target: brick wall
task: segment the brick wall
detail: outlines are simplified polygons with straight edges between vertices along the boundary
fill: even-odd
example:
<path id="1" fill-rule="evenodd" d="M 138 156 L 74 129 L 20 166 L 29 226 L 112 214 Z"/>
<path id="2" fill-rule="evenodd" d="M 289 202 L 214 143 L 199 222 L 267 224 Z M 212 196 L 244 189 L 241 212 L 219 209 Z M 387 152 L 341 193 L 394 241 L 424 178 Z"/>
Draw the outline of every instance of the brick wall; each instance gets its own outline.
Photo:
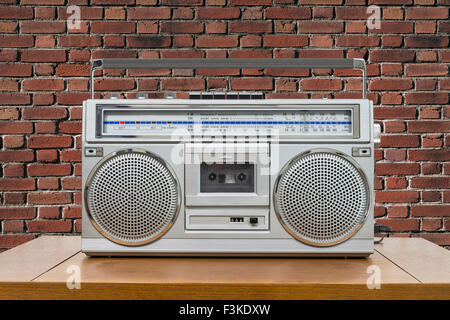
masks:
<path id="1" fill-rule="evenodd" d="M 374 101 L 376 121 L 382 124 L 383 132 L 381 146 L 376 152 L 377 167 L 375 215 L 381 223 L 390 225 L 398 236 L 423 237 L 443 246 L 450 246 L 450 169 L 449 44 L 449 0 L 9 0 L 0 0 L 0 223 L 0 252 L 45 233 L 79 233 L 81 225 L 80 193 L 81 155 L 81 102 L 88 97 L 90 58 L 129 57 L 151 58 L 162 57 L 362 57 L 368 61 L 369 90 L 368 97 Z M 149 92 L 151 97 L 161 97 L 164 90 L 182 92 L 230 87 L 234 90 L 254 90 L 266 92 L 266 97 L 320 97 L 325 93 L 337 98 L 360 97 L 361 82 L 356 71 L 335 70 L 330 80 L 330 70 L 203 70 L 195 73 L 191 70 L 161 70 L 144 72 L 116 70 L 107 72 L 96 80 L 96 89 L 103 91 Z M 381 10 L 381 30 L 368 30 L 366 23 L 368 5 L 378 5 Z M 80 5 L 82 21 L 78 30 L 67 30 L 68 5 Z"/>

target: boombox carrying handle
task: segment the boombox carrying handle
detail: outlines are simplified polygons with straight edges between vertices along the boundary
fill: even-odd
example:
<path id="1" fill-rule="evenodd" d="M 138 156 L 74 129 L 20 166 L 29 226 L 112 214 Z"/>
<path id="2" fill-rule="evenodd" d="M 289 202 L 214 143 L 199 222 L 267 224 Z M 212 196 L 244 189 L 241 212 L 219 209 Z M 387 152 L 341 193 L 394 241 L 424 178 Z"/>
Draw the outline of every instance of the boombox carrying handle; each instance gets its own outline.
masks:
<path id="1" fill-rule="evenodd" d="M 191 69 L 200 68 L 207 69 L 238 68 L 261 69 L 271 68 L 298 69 L 305 68 L 309 69 L 318 68 L 358 69 L 362 71 L 363 82 L 362 91 L 363 100 L 366 98 L 366 65 L 364 59 L 345 59 L 341 58 L 319 59 L 290 59 L 285 58 L 277 59 L 180 59 L 133 59 L 125 58 L 123 59 L 100 59 L 92 60 L 91 71 L 91 98 L 94 99 L 94 74 L 95 70 L 106 69 Z"/>

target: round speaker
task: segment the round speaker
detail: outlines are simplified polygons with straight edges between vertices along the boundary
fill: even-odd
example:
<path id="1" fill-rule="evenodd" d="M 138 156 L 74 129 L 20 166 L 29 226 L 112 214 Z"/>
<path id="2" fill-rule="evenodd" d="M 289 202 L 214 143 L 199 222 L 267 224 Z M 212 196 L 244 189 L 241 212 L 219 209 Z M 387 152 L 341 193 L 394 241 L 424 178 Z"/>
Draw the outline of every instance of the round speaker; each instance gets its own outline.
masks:
<path id="1" fill-rule="evenodd" d="M 178 182 L 171 168 L 161 159 L 145 150 L 125 150 L 111 154 L 100 161 L 91 172 L 87 180 L 84 197 L 85 205 L 91 221 L 96 229 L 104 236 L 114 242 L 124 245 L 134 246 L 149 243 L 157 239 L 167 232 L 175 220 L 179 210 L 181 197 Z"/>
<path id="2" fill-rule="evenodd" d="M 369 194 L 369 188 L 366 177 L 362 171 L 352 159 L 341 153 L 327 149 L 317 149 L 299 155 L 290 161 L 281 171 L 275 183 L 274 196 L 274 207 L 279 220 L 285 229 L 296 239 L 313 246 L 329 246 L 338 244 L 350 238 L 362 225 L 367 215 L 370 202 Z"/>

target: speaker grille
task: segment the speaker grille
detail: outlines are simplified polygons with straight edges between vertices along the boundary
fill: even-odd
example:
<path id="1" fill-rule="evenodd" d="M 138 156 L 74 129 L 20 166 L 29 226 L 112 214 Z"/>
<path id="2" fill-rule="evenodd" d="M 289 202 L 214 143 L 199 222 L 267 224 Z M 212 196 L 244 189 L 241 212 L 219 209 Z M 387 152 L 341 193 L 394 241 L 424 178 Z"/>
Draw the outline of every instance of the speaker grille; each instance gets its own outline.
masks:
<path id="1" fill-rule="evenodd" d="M 287 231 L 299 240 L 315 246 L 329 246 L 345 241 L 359 228 L 365 219 L 369 203 L 369 195 L 368 186 L 364 176 L 351 162 L 341 155 L 331 152 L 310 152 L 301 155 L 290 162 L 282 171 L 276 183 L 274 195 L 275 209 L 280 220 Z"/>
<path id="2" fill-rule="evenodd" d="M 115 242 L 126 245 L 139 245 L 151 242 L 166 232 L 175 218 L 179 208 L 179 195 L 177 181 L 167 166 L 160 160 L 151 154 L 144 152 L 127 151 L 119 153 L 106 159 L 95 168 L 87 184 L 85 192 L 85 199 L 90 217 L 97 229 L 106 237 Z"/>

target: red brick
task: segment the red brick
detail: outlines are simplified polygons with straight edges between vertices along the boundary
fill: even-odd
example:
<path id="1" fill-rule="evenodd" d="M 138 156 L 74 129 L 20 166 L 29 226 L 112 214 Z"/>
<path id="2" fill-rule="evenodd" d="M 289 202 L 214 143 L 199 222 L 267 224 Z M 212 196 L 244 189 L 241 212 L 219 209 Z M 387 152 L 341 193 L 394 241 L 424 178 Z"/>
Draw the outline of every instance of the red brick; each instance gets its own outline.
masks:
<path id="1" fill-rule="evenodd" d="M 46 105 L 50 105 L 54 103 L 54 97 L 53 93 L 35 93 L 33 99 L 33 104 L 36 106 Z"/>
<path id="2" fill-rule="evenodd" d="M 450 177 L 412 177 L 410 183 L 411 187 L 414 188 L 418 188 L 437 189 L 450 188 Z"/>
<path id="3" fill-rule="evenodd" d="M 422 137 L 422 146 L 423 148 L 432 147 L 442 147 L 443 139 L 442 140 L 442 135 L 427 135 Z"/>
<path id="4" fill-rule="evenodd" d="M 90 25 L 91 25 L 91 33 L 110 34 L 110 33 L 114 34 L 121 33 L 119 34 L 130 33 L 134 33 L 136 29 L 136 26 L 134 22 L 126 21 L 92 21 Z"/>
<path id="5" fill-rule="evenodd" d="M 450 203 L 450 190 L 448 190 L 443 191 L 443 202 L 446 203 Z M 449 227 L 446 229 L 450 230 L 450 227 Z M 450 219 L 448 222 L 450 223 Z M 450 224 L 448 225 L 450 226 Z M 5 199 L 6 201 L 6 198 Z"/>
<path id="6" fill-rule="evenodd" d="M 28 203 L 33 204 L 64 204 L 71 203 L 71 193 L 67 192 L 38 192 L 34 193 L 28 193 Z"/>
<path id="7" fill-rule="evenodd" d="M 379 45 L 380 39 L 378 36 L 374 36 L 352 35 L 344 35 L 342 36 L 338 36 L 336 40 L 336 46 L 341 47 L 374 47 Z"/>
<path id="8" fill-rule="evenodd" d="M 322 91 L 327 90 L 336 91 L 341 90 L 343 86 L 342 84 L 342 80 L 336 79 L 302 79 L 300 82 L 300 86 L 301 90 L 309 90 L 313 91 L 317 90 Z"/>
<path id="9" fill-rule="evenodd" d="M 34 190 L 36 189 L 35 184 L 35 180 L 30 178 L 0 178 L 0 190 L 4 191 L 21 190 L 19 191 L 25 190 L 23 191 L 30 190 Z"/>
<path id="10" fill-rule="evenodd" d="M 5 48 L 16 48 L 33 47 L 34 43 L 34 41 L 33 36 L 29 35 L 4 35 L 0 36 L 0 47 Z"/>
<path id="11" fill-rule="evenodd" d="M 419 174 L 419 164 L 417 163 L 377 163 L 376 166 L 376 174 L 379 175 L 385 175 L 389 176 L 394 175 L 414 175 Z"/>
<path id="12" fill-rule="evenodd" d="M 384 132 L 387 133 L 398 133 L 405 132 L 406 130 L 406 125 L 404 121 L 389 121 L 384 123 Z"/>
<path id="13" fill-rule="evenodd" d="M 214 21 L 216 22 L 211 22 L 206 25 L 206 33 L 218 34 L 222 34 L 226 33 L 227 29 L 227 24 L 224 22 L 218 22 Z M 242 43 L 242 40 L 241 41 Z"/>
<path id="14" fill-rule="evenodd" d="M 348 20 L 366 20 L 370 15 L 367 11 L 367 7 L 337 7 L 336 10 L 336 17 L 337 19 Z"/>
<path id="15" fill-rule="evenodd" d="M 420 140 L 418 135 L 383 135 L 381 138 L 381 146 L 384 147 L 418 147 L 420 144 Z"/>
<path id="16" fill-rule="evenodd" d="M 437 81 L 434 79 L 416 79 L 416 90 L 419 91 L 433 91 L 436 89 Z"/>
<path id="17" fill-rule="evenodd" d="M 231 80 L 231 86 L 233 90 L 272 90 L 273 88 L 273 84 L 272 79 L 268 78 L 261 78 L 257 77 L 259 78 L 235 78 Z"/>
<path id="18" fill-rule="evenodd" d="M 403 41 L 403 37 L 402 36 L 392 35 L 383 35 L 382 38 L 382 46 L 385 47 L 393 47 L 397 48 L 402 46 Z"/>
<path id="19" fill-rule="evenodd" d="M 298 35 L 264 35 L 263 39 L 265 48 L 266 47 L 302 47 L 307 45 L 308 43 L 308 39 L 306 36 Z"/>
<path id="20" fill-rule="evenodd" d="M 27 64 L 1 64 L 0 67 L 0 75 L 6 77 L 10 76 L 19 77 L 28 77 L 32 75 L 32 66 Z"/>
<path id="21" fill-rule="evenodd" d="M 446 132 L 450 132 L 450 121 L 440 121 L 436 120 L 432 121 L 427 121 L 421 120 L 419 121 L 412 121 L 408 123 L 408 131 L 410 132 L 419 133 L 432 132 L 441 133 Z"/>
<path id="22" fill-rule="evenodd" d="M 24 221 L 20 220 L 10 220 L 8 221 L 3 221 L 2 227 L 2 231 L 5 233 L 11 232 L 12 233 L 20 233 L 24 231 Z"/>
<path id="23" fill-rule="evenodd" d="M 55 190 L 59 189 L 59 178 L 49 177 L 42 177 L 44 178 L 39 178 L 37 179 L 38 183 L 38 189 L 41 190 Z"/>
<path id="24" fill-rule="evenodd" d="M 261 20 L 263 16 L 263 11 L 262 7 L 245 7 L 244 9 L 243 7 L 242 18 L 244 20 Z"/>
<path id="25" fill-rule="evenodd" d="M 369 84 L 369 89 L 373 91 L 384 91 L 388 90 L 390 91 L 397 90 L 401 90 L 401 91 L 405 90 L 412 89 L 413 85 L 413 83 L 411 79 L 395 79 L 397 78 L 390 79 L 387 78 L 383 79 L 379 79 L 371 80 Z"/>
<path id="26" fill-rule="evenodd" d="M 199 6 L 203 4 L 203 0 L 161 0 L 160 3 L 164 5 L 173 6 Z"/>
<path id="27" fill-rule="evenodd" d="M 95 88 L 98 90 L 106 91 L 107 90 L 115 91 L 120 90 L 130 90 L 134 89 L 135 85 L 135 83 L 133 79 L 113 78 L 109 78 L 107 79 L 95 80 Z"/>
<path id="28" fill-rule="evenodd" d="M 81 122 L 60 122 L 59 125 L 59 132 L 62 133 L 77 134 L 81 134 L 82 129 L 81 128 Z"/>
<path id="29" fill-rule="evenodd" d="M 385 150 L 385 159 L 391 161 L 401 161 L 406 160 L 406 150 L 404 149 L 389 149 Z"/>
<path id="30" fill-rule="evenodd" d="M 244 22 L 240 21 L 238 22 L 230 22 L 229 25 L 229 32 L 232 33 L 268 33 L 272 32 L 272 23 L 268 21 L 256 21 Z"/>
<path id="31" fill-rule="evenodd" d="M 42 219 L 56 219 L 60 218 L 60 208 L 58 207 L 39 207 L 38 216 Z"/>
<path id="32" fill-rule="evenodd" d="M 13 162 L 17 161 L 24 162 L 29 162 L 34 160 L 34 156 L 33 151 L 29 150 L 8 150 L 4 151 L 0 150 L 0 161 L 5 162 Z"/>
<path id="33" fill-rule="evenodd" d="M 433 62 L 438 60 L 437 56 L 437 52 L 435 51 L 425 50 L 427 51 L 418 51 L 417 54 L 417 60 L 423 62 Z"/>
<path id="34" fill-rule="evenodd" d="M 448 17 L 448 8 L 439 8 L 423 7 L 419 8 L 417 7 L 415 8 L 406 8 L 406 19 L 410 20 L 427 19 L 447 19 Z"/>
<path id="35" fill-rule="evenodd" d="M 101 46 L 101 37 L 96 35 L 89 36 L 87 35 L 68 35 L 66 36 L 60 36 L 58 40 L 58 43 L 60 47 L 97 47 Z"/>
<path id="36" fill-rule="evenodd" d="M 36 217 L 36 208 L 28 207 L 0 207 L 0 218 L 1 220 L 12 219 L 32 219 Z"/>
<path id="37" fill-rule="evenodd" d="M 57 94 L 57 103 L 61 105 L 81 105 L 83 101 L 90 98 L 90 94 L 88 93 L 82 93 L 66 92 L 62 92 Z M 64 110 L 66 110 L 65 107 Z"/>
<path id="38" fill-rule="evenodd" d="M 344 28 L 344 23 L 342 22 L 330 21 L 301 21 L 299 22 L 298 23 L 298 29 L 299 33 L 324 33 L 328 34 L 333 33 L 339 33 L 343 32 Z"/>
<path id="39" fill-rule="evenodd" d="M 202 23 L 197 22 L 193 21 L 185 22 L 172 21 L 170 22 L 161 22 L 160 25 L 160 29 L 161 33 L 171 33 L 169 34 L 178 33 L 194 33 L 192 34 L 202 33 L 204 30 L 204 24 Z"/>
<path id="40" fill-rule="evenodd" d="M 415 29 L 417 34 L 425 34 L 429 33 L 432 34 L 436 32 L 436 22 L 432 21 L 428 21 L 422 22 L 417 21 L 415 25 L 416 25 L 416 27 Z"/>
<path id="41" fill-rule="evenodd" d="M 422 223 L 421 228 L 422 231 L 435 231 L 439 230 L 442 226 L 442 222 L 441 219 L 431 218 L 424 218 L 426 219 L 422 219 Z"/>
<path id="42" fill-rule="evenodd" d="M 406 66 L 406 70 L 405 74 L 408 76 L 444 76 L 448 74 L 448 67 L 444 64 L 407 64 Z"/>
<path id="43" fill-rule="evenodd" d="M 237 36 L 231 35 L 229 36 L 199 36 L 197 39 L 196 46 L 200 48 L 217 48 L 236 47 L 238 44 L 238 40 Z"/>
<path id="44" fill-rule="evenodd" d="M 375 62 L 407 62 L 414 61 L 415 53 L 414 51 L 410 50 L 402 50 L 382 49 L 375 49 L 370 52 L 370 61 Z"/>
<path id="45" fill-rule="evenodd" d="M 138 22 L 137 31 L 139 33 L 152 34 L 157 33 L 158 29 L 158 24 L 157 22 L 149 21 L 145 21 L 141 22 Z M 119 45 L 122 46 L 124 45 Z"/>
<path id="46" fill-rule="evenodd" d="M 9 79 L 0 79 L 0 89 L 1 87 L 3 91 L 18 91 L 18 82 L 17 80 Z"/>
<path id="47" fill-rule="evenodd" d="M 49 76 L 54 75 L 54 69 L 52 65 L 48 64 L 36 64 L 34 69 L 36 77 L 37 76 L 39 75 L 44 76 Z"/>
<path id="48" fill-rule="evenodd" d="M 6 148 L 18 148 L 22 147 L 24 143 L 24 139 L 23 136 L 4 136 L 3 141 L 3 146 Z"/>
<path id="49" fill-rule="evenodd" d="M 441 198 L 441 192 L 439 191 L 422 191 L 422 197 L 421 195 L 422 201 L 423 202 L 439 202 Z"/>
<path id="50" fill-rule="evenodd" d="M 401 93 L 397 92 L 384 92 L 382 93 L 381 102 L 383 105 L 398 105 L 402 104 L 403 98 Z M 396 118 L 396 116 L 395 115 L 391 116 L 385 116 L 388 114 L 393 114 L 402 112 L 407 110 L 405 110 L 400 108 L 399 109 L 387 108 L 385 109 L 381 108 L 377 108 L 377 117 L 375 118 Z M 398 112 L 395 111 L 400 111 Z"/>
<path id="51" fill-rule="evenodd" d="M 389 206 L 388 209 L 388 217 L 391 218 L 404 218 L 408 217 L 409 211 L 409 207 L 407 206 Z"/>
<path id="52" fill-rule="evenodd" d="M 135 3 L 135 0 L 91 0 L 91 4 L 102 5 L 131 5 Z"/>
<path id="53" fill-rule="evenodd" d="M 39 49 L 32 49 L 28 50 L 23 50 L 21 54 L 21 60 L 24 62 L 62 62 L 66 61 L 66 54 L 64 50 L 54 49 L 55 50 Z"/>
<path id="54" fill-rule="evenodd" d="M 250 6 L 257 5 L 270 5 L 272 4 L 272 0 L 230 0 L 230 3 L 233 5 L 246 5 Z M 164 0 L 167 1 L 173 1 L 171 0 Z M 179 1 L 183 1 L 181 0 L 176 0 Z M 190 0 L 192 1 L 194 0 Z"/>
<path id="55" fill-rule="evenodd" d="M 225 8 L 203 7 L 205 8 L 201 8 L 197 9 L 197 19 L 216 19 L 220 20 L 225 19 L 235 19 L 240 17 L 240 9 L 236 7 Z"/>
<path id="56" fill-rule="evenodd" d="M 201 90 L 205 88 L 205 83 L 204 79 L 200 79 L 196 78 L 197 79 L 187 78 L 169 78 L 167 79 L 163 79 L 162 82 L 162 90 L 180 90 L 184 91 L 187 90 Z"/>
<path id="57" fill-rule="evenodd" d="M 60 91 L 64 89 L 64 81 L 60 79 L 26 79 L 22 81 L 22 86 L 24 90 L 35 91 Z"/>
<path id="58" fill-rule="evenodd" d="M 441 167 L 440 163 L 424 163 L 420 166 L 422 167 L 421 173 L 422 171 L 422 174 L 437 174 L 441 173 Z"/>
<path id="59" fill-rule="evenodd" d="M 166 19 L 170 19 L 171 15 L 171 9 L 169 8 L 147 8 L 142 7 L 138 8 L 129 8 L 128 11 L 128 19 L 135 20 L 141 20 L 154 19 L 159 20 Z"/>
<path id="60" fill-rule="evenodd" d="M 173 18 L 176 19 L 193 19 L 194 17 L 194 10 L 190 8 L 177 8 L 173 10 Z"/>
<path id="61" fill-rule="evenodd" d="M 28 176 L 63 176 L 70 175 L 71 173 L 71 165 L 69 164 L 29 164 L 28 166 L 27 173 L 28 171 Z"/>
<path id="62" fill-rule="evenodd" d="M 23 177 L 24 175 L 24 168 L 23 164 L 5 164 L 3 168 L 3 176 L 6 177 Z"/>
<path id="63" fill-rule="evenodd" d="M 59 76 L 65 77 L 74 76 L 82 77 L 83 76 L 89 76 L 90 74 L 90 67 L 89 65 L 79 64 L 59 64 L 56 68 L 56 75 Z"/>
<path id="64" fill-rule="evenodd" d="M 55 133 L 56 131 L 56 126 L 55 122 L 37 122 L 36 121 L 35 126 L 36 133 Z"/>
<path id="65" fill-rule="evenodd" d="M 32 220 L 34 221 L 29 221 L 27 225 L 27 231 L 30 232 L 44 233 L 65 232 L 70 232 L 72 229 L 72 222 L 67 220 Z"/>
<path id="66" fill-rule="evenodd" d="M 169 47 L 171 43 L 171 38 L 168 36 L 161 36 L 157 35 L 159 36 L 131 36 L 127 38 L 127 43 L 128 47 L 133 48 L 156 48 Z"/>
<path id="67" fill-rule="evenodd" d="M 414 203 L 419 201 L 419 193 L 416 191 L 377 191 L 375 194 L 375 201 L 381 203 Z"/>
<path id="68" fill-rule="evenodd" d="M 445 205 L 439 204 L 441 205 L 415 205 L 411 207 L 411 215 L 415 217 L 419 217 L 438 216 L 436 217 L 443 216 L 450 216 L 450 205 Z"/>
<path id="69" fill-rule="evenodd" d="M 68 206 L 63 208 L 63 217 L 66 219 L 77 219 L 82 217 L 82 213 L 81 208 L 80 206 Z"/>
<path id="70" fill-rule="evenodd" d="M 385 215 L 386 213 L 386 211 L 384 207 L 380 206 L 375 206 L 374 209 L 374 217 L 380 217 Z"/>
<path id="71" fill-rule="evenodd" d="M 449 99 L 449 97 L 448 93 L 442 92 L 408 92 L 410 93 L 406 93 L 406 95 L 405 100 L 406 104 L 417 104 L 421 105 L 440 104 L 444 104 L 448 103 Z"/>
<path id="72" fill-rule="evenodd" d="M 81 178 L 79 177 L 65 177 L 61 179 L 61 184 L 63 189 L 68 190 L 81 190 Z"/>
<path id="73" fill-rule="evenodd" d="M 65 1 L 63 0 L 22 0 L 21 3 L 23 5 L 28 5 L 32 4 L 39 5 L 63 5 Z"/>
<path id="74" fill-rule="evenodd" d="M 383 18 L 387 20 L 399 20 L 403 19 L 404 13 L 404 9 L 401 7 L 386 7 L 382 9 L 383 11 Z"/>
<path id="75" fill-rule="evenodd" d="M 38 150 L 37 153 L 37 160 L 43 162 L 56 162 L 58 158 L 58 155 L 57 150 Z"/>
<path id="76" fill-rule="evenodd" d="M 444 48 L 448 47 L 449 41 L 449 40 L 448 36 L 430 36 L 426 35 L 428 36 L 409 36 L 405 38 L 405 45 L 406 47 L 417 48 Z"/>
<path id="77" fill-rule="evenodd" d="M 405 189 L 407 186 L 407 180 L 403 177 L 390 177 L 386 178 L 386 188 L 389 189 Z"/>
<path id="78" fill-rule="evenodd" d="M 8 19 L 17 20 L 28 19 L 32 19 L 33 17 L 33 8 L 29 7 L 9 6 L 4 6 L 0 7 L 0 19 L 4 20 Z"/>
<path id="79" fill-rule="evenodd" d="M 408 159 L 412 161 L 450 161 L 450 150 L 441 149 L 439 150 L 409 150 L 408 155 Z"/>
<path id="80" fill-rule="evenodd" d="M 265 15 L 266 19 L 310 19 L 311 17 L 311 9 L 307 7 L 302 7 L 298 6 L 300 7 L 270 7 L 265 9 Z"/>
<path id="81" fill-rule="evenodd" d="M 420 119 L 439 119 L 441 116 L 441 107 L 432 106 L 430 107 L 422 107 L 420 110 Z M 446 117 L 445 115 L 445 112 L 446 108 L 449 108 L 450 111 L 450 107 L 444 107 L 444 117 Z M 448 118 L 450 118 L 450 117 L 447 117 Z"/>
<path id="82" fill-rule="evenodd" d="M 22 33 L 29 33 L 34 34 L 38 33 L 53 34 L 64 33 L 66 30 L 66 23 L 59 21 L 24 21 L 20 23 L 20 29 Z"/>
<path id="83" fill-rule="evenodd" d="M 418 219 L 377 219 L 376 222 L 382 225 L 385 225 L 391 227 L 392 231 L 418 231 L 419 229 L 420 220 Z"/>
<path id="84" fill-rule="evenodd" d="M 31 136 L 29 137 L 28 138 L 28 147 L 31 148 L 60 148 L 71 147 L 72 143 L 72 137 L 70 136 Z"/>

